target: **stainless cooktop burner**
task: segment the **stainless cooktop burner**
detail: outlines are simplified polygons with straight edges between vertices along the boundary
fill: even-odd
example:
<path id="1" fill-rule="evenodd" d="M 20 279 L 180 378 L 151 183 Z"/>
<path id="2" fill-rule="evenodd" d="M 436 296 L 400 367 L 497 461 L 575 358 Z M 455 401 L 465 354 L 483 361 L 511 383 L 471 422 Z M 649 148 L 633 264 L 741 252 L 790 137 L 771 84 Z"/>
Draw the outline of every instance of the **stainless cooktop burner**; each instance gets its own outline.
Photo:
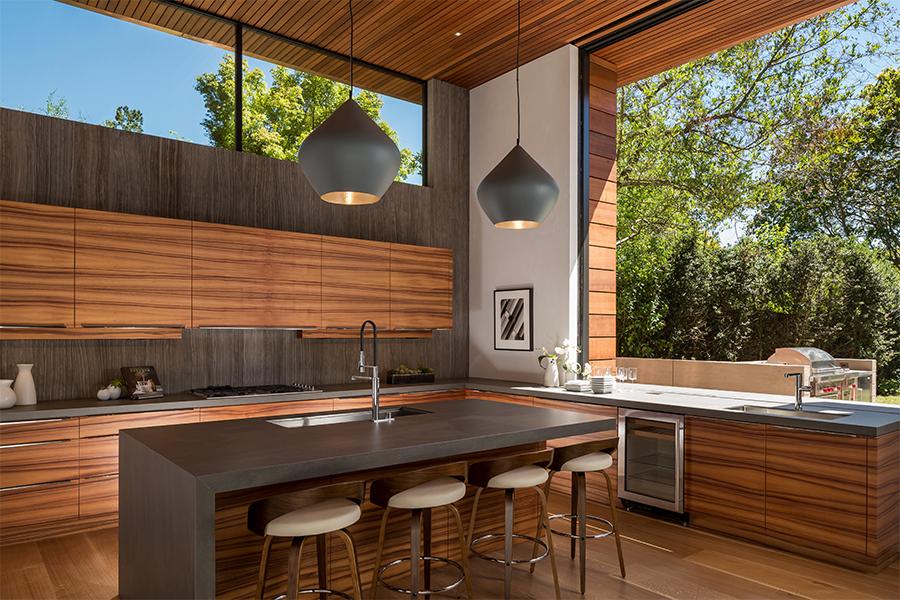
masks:
<path id="1" fill-rule="evenodd" d="M 322 392 L 314 386 L 305 384 L 291 384 L 289 385 L 277 384 L 271 385 L 245 386 L 211 386 L 203 388 L 193 389 L 190 391 L 195 395 L 204 398 L 216 398 L 289 394 Z"/>

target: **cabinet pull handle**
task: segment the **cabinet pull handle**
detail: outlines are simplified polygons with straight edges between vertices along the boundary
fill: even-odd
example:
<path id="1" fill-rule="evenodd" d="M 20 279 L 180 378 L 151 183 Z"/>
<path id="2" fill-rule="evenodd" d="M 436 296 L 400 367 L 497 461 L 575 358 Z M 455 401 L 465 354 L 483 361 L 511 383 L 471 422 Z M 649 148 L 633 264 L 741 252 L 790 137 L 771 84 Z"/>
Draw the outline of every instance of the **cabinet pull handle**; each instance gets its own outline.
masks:
<path id="1" fill-rule="evenodd" d="M 854 434 L 821 430 L 808 429 L 804 428 L 773 425 L 768 425 L 768 427 L 781 430 L 794 432 L 798 431 L 807 433 L 820 434 L 845 437 L 856 438 L 860 436 Z"/>
<path id="2" fill-rule="evenodd" d="M 42 487 L 57 486 L 64 484 L 76 483 L 77 480 L 58 480 L 56 481 L 39 483 L 5 487 L 0 488 L 0 492 L 3 492 L 19 490 Z"/>
<path id="3" fill-rule="evenodd" d="M 176 329 L 185 328 L 185 324 L 147 324 L 143 325 L 131 324 L 115 324 L 93 323 L 83 323 L 79 325 L 83 328 L 105 328 L 128 329 L 153 329 L 157 328 Z"/>
<path id="4" fill-rule="evenodd" d="M 0 445 L 0 449 L 5 449 L 25 447 L 43 445 L 50 445 L 70 442 L 75 440 L 64 439 L 66 440 L 55 440 L 34 442 L 13 444 Z"/>
<path id="5" fill-rule="evenodd" d="M 0 427 L 4 426 L 8 426 L 30 424 L 40 423 L 61 422 L 70 418 L 53 418 L 51 419 L 23 420 L 24 421 L 12 421 L 0 422 Z"/>
<path id="6" fill-rule="evenodd" d="M 67 328 L 67 325 L 63 323 L 54 323 L 52 324 L 0 324 L 0 328 L 5 329 L 45 329 L 50 328 L 59 329 L 63 329 Z"/>

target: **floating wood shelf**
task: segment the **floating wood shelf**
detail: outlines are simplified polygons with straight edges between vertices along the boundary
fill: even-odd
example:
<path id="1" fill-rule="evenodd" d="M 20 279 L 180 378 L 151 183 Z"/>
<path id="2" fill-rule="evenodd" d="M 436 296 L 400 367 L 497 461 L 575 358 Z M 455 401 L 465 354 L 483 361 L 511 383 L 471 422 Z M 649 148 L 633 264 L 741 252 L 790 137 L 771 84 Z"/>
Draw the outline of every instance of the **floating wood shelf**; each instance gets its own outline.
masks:
<path id="1" fill-rule="evenodd" d="M 39 328 L 13 327 L 15 328 L 0 328 L 0 340 L 51 340 L 80 339 L 84 340 L 115 339 L 147 340 L 152 339 L 181 339 L 184 330 L 180 328 L 161 328 L 145 327 L 137 328 L 115 327 L 53 327 Z"/>

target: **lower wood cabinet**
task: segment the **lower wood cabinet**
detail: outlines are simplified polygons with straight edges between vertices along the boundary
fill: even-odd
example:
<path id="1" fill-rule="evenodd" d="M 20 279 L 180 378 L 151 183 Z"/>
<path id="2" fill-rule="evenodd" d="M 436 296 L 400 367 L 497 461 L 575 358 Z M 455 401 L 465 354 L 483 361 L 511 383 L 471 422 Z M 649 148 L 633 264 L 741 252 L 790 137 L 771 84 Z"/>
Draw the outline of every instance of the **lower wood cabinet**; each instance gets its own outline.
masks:
<path id="1" fill-rule="evenodd" d="M 203 408 L 199 409 L 200 417 L 200 422 L 205 422 L 292 415 L 331 411 L 333 406 L 333 398 L 303 401 L 289 402 L 278 402 L 236 405 L 221 407 Z"/>
<path id="2" fill-rule="evenodd" d="M 685 421 L 684 500 L 693 525 L 735 534 L 762 533 L 766 527 L 766 425 L 689 417 Z"/>
<path id="3" fill-rule="evenodd" d="M 517 404 L 527 406 L 533 406 L 536 399 L 530 396 L 506 394 L 496 392 L 466 389 L 464 395 L 465 399 L 478 399 L 491 401 Z"/>
<path id="4" fill-rule="evenodd" d="M 189 423 L 195 423 L 199 421 L 199 411 L 189 409 L 187 410 L 177 410 L 130 413 L 85 417 L 80 418 L 79 437 L 84 438 L 105 436 L 118 434 L 121 429 L 162 426 Z"/>
<path id="5" fill-rule="evenodd" d="M 867 511 L 867 443 L 864 437 L 802 430 L 768 425 L 766 431 L 765 525 L 767 534 L 785 542 L 820 550 L 824 553 L 857 554 L 861 557 L 866 555 Z"/>
<path id="6" fill-rule="evenodd" d="M 74 440 L 58 440 L 60 441 L 40 442 L 0 447 L 0 488 L 17 487 L 75 479 L 78 474 L 78 442 Z"/>
<path id="7" fill-rule="evenodd" d="M 78 515 L 81 519 L 93 517 L 114 516 L 118 514 L 118 475 L 109 475 L 108 476 L 84 479 L 79 482 Z"/>
<path id="8" fill-rule="evenodd" d="M 40 529 L 55 527 L 56 523 L 77 518 L 78 514 L 78 501 L 79 487 L 76 481 L 67 481 L 0 490 L 0 533 L 3 537 L 3 543 L 7 543 L 25 528 L 30 528 L 32 537 L 40 537 Z"/>
<path id="9" fill-rule="evenodd" d="M 79 471 L 78 475 L 81 479 L 118 473 L 118 455 L 119 435 L 114 435 L 90 438 L 83 438 L 79 440 Z"/>

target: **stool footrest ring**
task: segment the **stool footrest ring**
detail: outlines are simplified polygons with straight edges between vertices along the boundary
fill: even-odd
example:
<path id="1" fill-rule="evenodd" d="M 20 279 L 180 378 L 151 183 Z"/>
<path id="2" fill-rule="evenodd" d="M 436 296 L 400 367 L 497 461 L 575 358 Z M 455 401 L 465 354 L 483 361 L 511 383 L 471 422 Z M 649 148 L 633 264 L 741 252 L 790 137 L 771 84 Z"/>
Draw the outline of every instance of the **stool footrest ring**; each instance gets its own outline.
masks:
<path id="1" fill-rule="evenodd" d="M 598 534 L 584 535 L 585 539 L 597 539 L 606 537 L 614 533 L 614 526 L 609 520 L 591 515 L 584 515 L 585 521 L 592 521 L 603 524 L 607 527 L 601 528 L 590 524 L 586 524 L 586 528 L 602 531 Z M 570 522 L 577 521 L 577 515 L 567 514 L 554 514 L 549 517 L 550 521 L 562 519 Z M 550 530 L 555 534 L 574 539 L 581 539 L 581 536 L 569 532 L 552 529 Z"/>
<path id="2" fill-rule="evenodd" d="M 442 563 L 450 566 L 458 571 L 459 576 L 456 580 L 449 584 L 440 588 L 426 589 L 421 589 L 416 593 L 426 596 L 450 591 L 460 585 L 464 580 L 465 576 L 465 572 L 461 564 L 445 557 L 421 556 L 418 558 L 423 561 Z M 384 574 L 387 570 L 402 564 L 411 562 L 411 557 L 406 557 L 394 560 L 382 566 L 378 571 L 377 582 L 390 590 L 400 593 L 411 595 L 413 590 L 392 585 L 384 580 Z"/>
<path id="3" fill-rule="evenodd" d="M 325 594 L 334 595 L 349 600 L 354 600 L 353 596 L 340 591 L 328 589 L 314 588 L 316 589 L 306 589 L 298 590 L 298 595 L 303 594 Z M 287 594 L 282 594 L 274 598 L 274 600 L 287 600 Z"/>
<path id="4" fill-rule="evenodd" d="M 526 540 L 538 545 L 542 549 L 542 553 L 535 557 L 528 559 L 511 559 L 508 563 L 514 565 L 535 563 L 545 558 L 549 555 L 549 549 L 547 543 L 541 539 L 528 535 L 515 533 L 510 536 L 515 539 L 521 539 Z M 493 562 L 507 565 L 506 560 L 482 552 L 476 549 L 476 544 L 493 539 L 503 539 L 505 534 L 497 533 L 488 533 L 475 538 L 471 542 L 469 546 L 470 550 L 476 557 Z"/>

